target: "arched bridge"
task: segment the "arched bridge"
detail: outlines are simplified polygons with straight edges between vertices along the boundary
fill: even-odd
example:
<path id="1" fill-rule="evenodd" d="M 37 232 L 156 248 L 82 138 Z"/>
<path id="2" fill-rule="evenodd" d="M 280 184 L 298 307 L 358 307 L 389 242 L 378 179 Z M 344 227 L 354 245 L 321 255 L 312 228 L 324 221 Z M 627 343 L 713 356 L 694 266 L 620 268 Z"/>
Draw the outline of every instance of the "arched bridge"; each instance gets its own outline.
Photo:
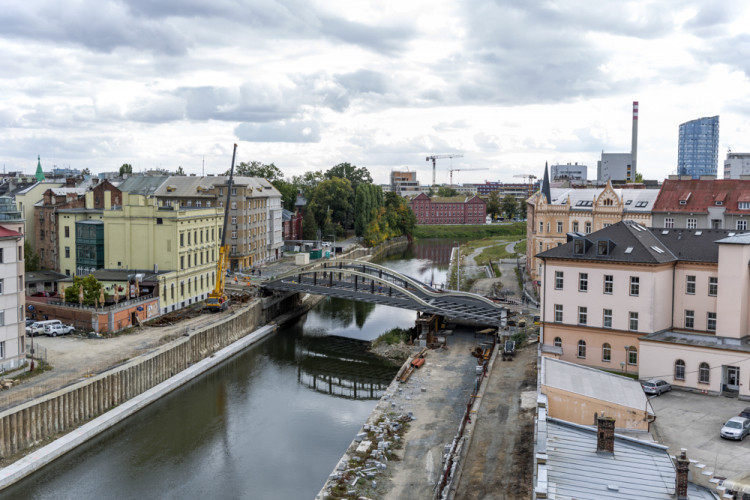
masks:
<path id="1" fill-rule="evenodd" d="M 264 283 L 262 287 L 268 290 L 303 292 L 380 304 L 444 316 L 450 319 L 486 325 L 499 326 L 506 314 L 506 308 L 484 297 L 467 292 L 439 291 L 415 279 L 379 265 L 359 260 L 338 259 L 334 261 L 318 262 L 299 267 Z"/>

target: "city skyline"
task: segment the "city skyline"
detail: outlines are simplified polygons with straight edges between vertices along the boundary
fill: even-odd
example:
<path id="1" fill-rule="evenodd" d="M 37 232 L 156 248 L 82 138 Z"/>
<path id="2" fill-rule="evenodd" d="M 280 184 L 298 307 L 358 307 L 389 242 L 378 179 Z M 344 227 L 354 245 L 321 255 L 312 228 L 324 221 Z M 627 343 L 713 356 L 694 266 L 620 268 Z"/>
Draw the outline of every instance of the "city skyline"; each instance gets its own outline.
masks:
<path id="1" fill-rule="evenodd" d="M 432 180 L 427 154 L 461 153 L 464 157 L 438 161 L 437 183 L 448 183 L 448 167 L 485 170 L 454 172 L 455 183 L 522 182 L 517 173 L 541 176 L 545 163 L 595 165 L 602 152 L 630 152 L 632 101 L 640 101 L 638 171 L 646 178 L 661 179 L 677 171 L 678 125 L 701 116 L 721 115 L 720 160 L 728 149 L 750 152 L 747 34 L 748 8 L 740 1 L 711 5 L 691 0 L 661 11 L 646 1 L 621 2 L 593 7 L 585 2 L 557 5 L 506 5 L 484 1 L 357 4 L 343 2 L 204 5 L 184 2 L 155 6 L 141 2 L 79 2 L 71 6 L 11 1 L 0 17 L 7 29 L 0 35 L 5 71 L 0 87 L 5 99 L 0 101 L 0 158 L 6 170 L 33 174 L 39 154 L 45 171 L 56 165 L 99 172 L 117 170 L 122 163 L 132 163 L 135 172 L 156 168 L 200 173 L 223 173 L 230 165 L 232 143 L 239 142 L 238 161 L 274 162 L 288 177 L 349 162 L 369 169 L 376 183 L 387 183 L 391 170 L 410 168 L 424 185 Z"/>

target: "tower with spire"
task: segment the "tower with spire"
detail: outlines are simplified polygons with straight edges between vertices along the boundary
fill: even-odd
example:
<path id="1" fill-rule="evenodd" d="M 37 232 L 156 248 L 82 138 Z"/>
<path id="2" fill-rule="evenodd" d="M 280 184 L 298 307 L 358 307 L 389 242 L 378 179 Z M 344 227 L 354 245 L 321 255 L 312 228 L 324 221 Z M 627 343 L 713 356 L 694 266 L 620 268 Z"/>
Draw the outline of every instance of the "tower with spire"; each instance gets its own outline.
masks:
<path id="1" fill-rule="evenodd" d="M 542 186 L 541 187 L 541 191 L 542 195 L 546 197 L 546 203 L 549 204 L 551 203 L 551 196 L 549 176 L 548 168 L 548 164 L 549 163 L 545 162 L 545 168 Z"/>
<path id="2" fill-rule="evenodd" d="M 45 178 L 42 168 L 40 159 L 40 155 L 38 155 L 38 163 L 36 171 L 35 176 L 38 182 L 42 182 Z"/>

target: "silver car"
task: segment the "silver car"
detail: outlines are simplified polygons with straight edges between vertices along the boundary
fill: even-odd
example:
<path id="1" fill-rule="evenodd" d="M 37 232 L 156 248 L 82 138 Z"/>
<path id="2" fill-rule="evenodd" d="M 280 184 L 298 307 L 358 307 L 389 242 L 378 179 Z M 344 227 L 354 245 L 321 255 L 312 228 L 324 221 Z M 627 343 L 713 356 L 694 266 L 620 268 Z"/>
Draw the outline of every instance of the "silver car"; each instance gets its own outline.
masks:
<path id="1" fill-rule="evenodd" d="M 750 419 L 741 417 L 733 417 L 725 423 L 720 432 L 721 437 L 729 439 L 742 440 L 750 433 Z"/>
<path id="2" fill-rule="evenodd" d="M 659 395 L 665 392 L 671 391 L 672 389 L 671 385 L 667 382 L 663 380 L 657 379 L 649 379 L 641 382 L 641 386 L 646 394 L 655 395 Z"/>

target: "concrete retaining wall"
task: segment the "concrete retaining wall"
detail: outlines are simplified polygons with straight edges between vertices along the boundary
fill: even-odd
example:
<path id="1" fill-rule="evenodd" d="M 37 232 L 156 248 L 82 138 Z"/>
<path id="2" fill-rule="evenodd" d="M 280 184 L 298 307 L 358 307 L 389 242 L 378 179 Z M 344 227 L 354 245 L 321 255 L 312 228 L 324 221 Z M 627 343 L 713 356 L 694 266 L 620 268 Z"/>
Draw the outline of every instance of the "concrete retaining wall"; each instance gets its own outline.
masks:
<path id="1" fill-rule="evenodd" d="M 26 450 L 59 433 L 67 432 L 165 381 L 174 375 L 245 336 L 275 314 L 299 303 L 299 297 L 295 295 L 289 298 L 289 304 L 280 304 L 271 311 L 262 311 L 260 301 L 255 301 L 223 320 L 171 342 L 151 353 L 133 360 L 113 369 L 24 404 L 0 413 L 0 456 L 7 457 Z"/>

